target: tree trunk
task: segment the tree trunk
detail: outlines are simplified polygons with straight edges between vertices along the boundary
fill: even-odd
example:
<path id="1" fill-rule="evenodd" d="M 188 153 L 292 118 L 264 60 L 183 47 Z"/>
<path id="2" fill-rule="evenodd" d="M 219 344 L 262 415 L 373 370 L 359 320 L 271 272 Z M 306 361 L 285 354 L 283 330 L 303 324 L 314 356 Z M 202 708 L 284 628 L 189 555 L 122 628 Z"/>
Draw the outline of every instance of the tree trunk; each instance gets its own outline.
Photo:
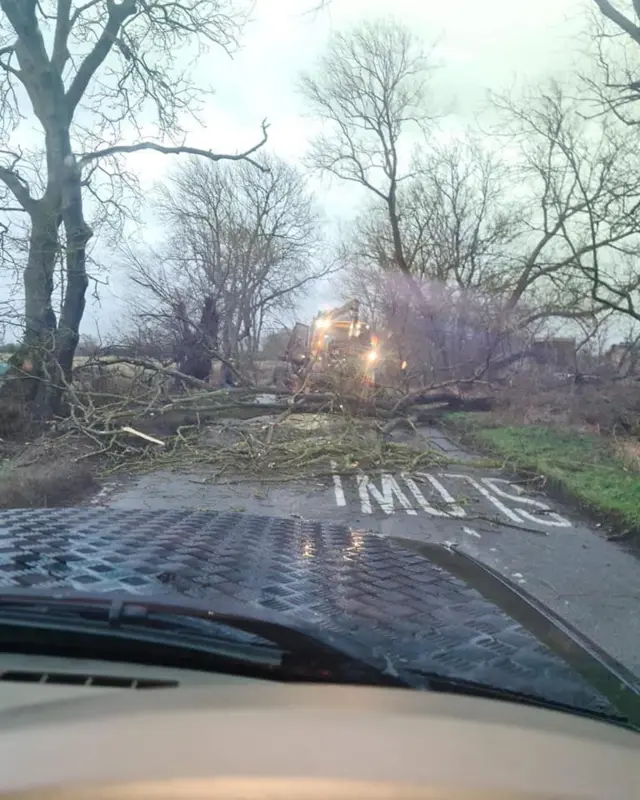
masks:
<path id="1" fill-rule="evenodd" d="M 400 220 L 397 211 L 397 201 L 395 180 L 393 180 L 389 192 L 387 204 L 390 226 L 392 234 L 394 257 L 396 264 L 402 273 L 412 280 L 411 268 L 406 259 L 404 251 L 403 239 L 400 227 Z"/>
<path id="2" fill-rule="evenodd" d="M 31 229 L 27 262 L 24 272 L 25 310 L 25 329 L 21 360 L 31 362 L 31 374 L 23 379 L 23 394 L 25 402 L 29 404 L 33 413 L 38 417 L 49 416 L 51 403 L 50 388 L 57 372 L 55 353 L 56 316 L 52 305 L 53 283 L 56 258 L 59 244 L 58 235 L 59 220 L 55 210 L 43 202 L 36 206 L 31 215 Z"/>
<path id="3" fill-rule="evenodd" d="M 51 350 L 53 345 L 53 336 L 56 326 L 56 319 L 52 304 L 53 282 L 56 256 L 58 248 L 58 224 L 54 213 L 44 207 L 39 207 L 32 215 L 28 258 L 23 278 L 25 294 L 25 345 L 30 349 L 48 345 Z"/>
<path id="4" fill-rule="evenodd" d="M 83 217 L 81 176 L 71 152 L 68 131 L 49 138 L 48 145 L 49 188 L 31 216 L 32 227 L 27 265 L 24 276 L 26 329 L 24 342 L 26 355 L 33 363 L 33 377 L 28 396 L 38 417 L 45 418 L 60 411 L 65 381 L 71 379 L 73 360 L 79 336 L 79 329 L 85 306 L 85 295 L 88 284 L 86 272 L 86 245 L 93 233 Z M 64 224 L 66 239 L 66 279 L 60 319 L 57 325 L 52 303 L 55 261 L 59 245 L 58 231 L 60 223 Z"/>
<path id="5" fill-rule="evenodd" d="M 84 218 L 82 201 L 80 173 L 75 164 L 67 166 L 64 184 L 62 217 L 65 229 L 67 245 L 66 262 L 66 284 L 61 316 L 57 336 L 57 357 L 58 363 L 66 381 L 71 380 L 73 361 L 79 338 L 79 328 L 85 308 L 85 298 L 88 282 L 86 271 L 86 246 L 92 235 L 92 231 Z"/>

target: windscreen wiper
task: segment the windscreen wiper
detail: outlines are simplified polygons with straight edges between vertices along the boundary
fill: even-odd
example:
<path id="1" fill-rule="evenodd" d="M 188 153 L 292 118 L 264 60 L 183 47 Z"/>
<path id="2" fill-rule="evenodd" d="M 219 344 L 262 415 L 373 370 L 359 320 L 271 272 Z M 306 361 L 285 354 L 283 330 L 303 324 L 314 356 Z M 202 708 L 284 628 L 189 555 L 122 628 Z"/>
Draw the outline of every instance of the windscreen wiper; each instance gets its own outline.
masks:
<path id="1" fill-rule="evenodd" d="M 408 673 L 422 678 L 430 691 L 470 696 L 515 703 L 579 715 L 605 722 L 621 725 L 635 731 L 640 731 L 640 703 L 631 702 L 629 709 L 624 709 L 629 713 L 622 713 L 617 709 L 602 711 L 569 703 L 565 703 L 536 694 L 503 688 L 489 684 L 444 675 L 430 671 L 407 668 Z"/>
<path id="2" fill-rule="evenodd" d="M 104 594 L 61 591 L 37 591 L 3 590 L 0 594 L 0 647 L 4 644 L 9 630 L 45 630 L 60 636 L 93 635 L 117 640 L 122 648 L 128 642 L 128 649 L 144 642 L 195 654 L 199 652 L 215 657 L 217 667 L 224 662 L 251 665 L 264 674 L 265 669 L 277 678 L 386 686 L 407 687 L 412 685 L 401 677 L 387 657 L 374 655 L 368 648 L 323 630 L 310 633 L 303 624 L 259 608 L 240 605 L 226 600 L 205 602 L 182 598 L 174 602 L 165 598 L 135 597 L 125 593 Z"/>
<path id="3" fill-rule="evenodd" d="M 506 701 L 576 714 L 640 730 L 640 708 L 625 709 L 625 713 L 600 711 L 564 703 L 541 696 L 404 666 L 400 671 L 385 655 L 379 656 L 357 643 L 322 630 L 309 631 L 294 620 L 251 606 L 244 606 L 225 600 L 202 602 L 184 598 L 176 601 L 145 597 L 137 598 L 125 593 L 106 594 L 69 591 L 0 590 L 0 649 L 10 646 L 12 632 L 22 632 L 21 642 L 35 638 L 45 648 L 62 643 L 62 651 L 77 637 L 85 637 L 84 652 L 90 647 L 97 657 L 127 660 L 135 651 L 152 665 L 159 651 L 149 649 L 153 644 L 172 651 L 183 666 L 281 680 L 406 687 Z"/>

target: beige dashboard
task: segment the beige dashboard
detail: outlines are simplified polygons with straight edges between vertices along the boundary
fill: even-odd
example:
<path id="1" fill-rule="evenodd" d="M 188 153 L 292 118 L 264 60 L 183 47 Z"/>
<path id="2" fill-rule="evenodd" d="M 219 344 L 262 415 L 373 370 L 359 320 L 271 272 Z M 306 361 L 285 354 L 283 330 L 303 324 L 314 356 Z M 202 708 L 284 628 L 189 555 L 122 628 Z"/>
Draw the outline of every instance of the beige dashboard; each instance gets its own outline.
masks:
<path id="1" fill-rule="evenodd" d="M 613 726 L 564 714 L 493 701 L 402 690 L 278 684 L 175 670 L 38 658 L 38 668 L 45 675 L 75 668 L 78 675 L 98 675 L 101 668 L 133 679 L 153 676 L 179 682 L 176 687 L 144 690 L 104 688 L 91 685 L 61 686 L 43 680 L 35 683 L 0 682 L 0 798 L 74 799 L 87 796 L 99 800 L 169 798 L 272 799 L 393 798 L 584 798 L 640 799 L 640 736 Z"/>

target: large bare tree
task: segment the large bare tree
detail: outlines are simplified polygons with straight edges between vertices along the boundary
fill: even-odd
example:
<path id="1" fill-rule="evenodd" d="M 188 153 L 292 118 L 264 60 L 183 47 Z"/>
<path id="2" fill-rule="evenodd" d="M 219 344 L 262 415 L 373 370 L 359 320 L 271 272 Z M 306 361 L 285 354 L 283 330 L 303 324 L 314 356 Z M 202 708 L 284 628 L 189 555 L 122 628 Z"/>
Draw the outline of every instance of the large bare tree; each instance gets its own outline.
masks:
<path id="1" fill-rule="evenodd" d="M 403 242 L 406 263 L 412 275 L 423 281 L 435 281 L 468 289 L 497 287 L 510 267 L 509 249 L 521 230 L 521 212 L 516 202 L 506 200 L 510 182 L 509 170 L 493 152 L 482 146 L 470 135 L 442 144 L 434 144 L 428 152 L 415 160 L 415 176 L 401 187 L 397 203 L 400 235 Z M 381 208 L 373 206 L 357 217 L 347 251 L 356 262 L 385 269 L 393 261 L 394 241 L 388 218 Z"/>
<path id="2" fill-rule="evenodd" d="M 195 52 L 206 45 L 233 50 L 245 18 L 238 0 L 0 0 L 0 178 L 20 212 L 28 217 L 29 243 L 24 269 L 25 345 L 36 365 L 35 374 L 50 379 L 33 382 L 34 398 L 42 413 L 52 409 L 60 395 L 57 377 L 70 375 L 87 288 L 87 247 L 93 233 L 85 214 L 85 194 L 95 172 L 120 169 L 122 155 L 148 150 L 169 154 L 189 153 L 212 160 L 249 158 L 267 136 L 244 153 L 226 155 L 186 146 L 180 124 L 198 105 L 198 87 L 190 80 L 188 66 Z M 60 314 L 56 315 L 52 302 L 56 258 L 62 243 L 65 279 Z M 25 122 L 34 121 L 39 141 L 30 154 L 16 145 Z M 42 155 L 41 190 L 33 179 L 33 154 Z"/>
<path id="3" fill-rule="evenodd" d="M 502 132 L 518 150 L 517 183 L 531 204 L 527 220 L 528 230 L 516 259 L 518 270 L 517 279 L 508 289 L 505 309 L 510 310 L 523 303 L 532 309 L 522 322 L 546 318 L 584 319 L 604 311 L 612 310 L 629 318 L 640 319 L 638 312 L 640 277 L 637 265 L 640 254 L 640 173 L 637 169 L 637 150 L 634 130 L 607 118 L 585 119 L 580 101 L 572 100 L 557 83 L 540 87 L 516 101 L 494 98 L 495 105 L 503 112 Z"/>
<path id="4" fill-rule="evenodd" d="M 432 66 L 420 42 L 408 29 L 393 21 L 364 22 L 345 33 L 336 33 L 314 72 L 302 76 L 301 89 L 310 110 L 323 123 L 323 132 L 313 140 L 308 160 L 310 165 L 339 179 L 360 185 L 370 193 L 386 218 L 393 242 L 393 265 L 407 275 L 411 269 L 402 235 L 398 205 L 401 186 L 413 175 L 412 150 L 434 118 L 427 105 L 427 88 Z"/>
<path id="5" fill-rule="evenodd" d="M 399 227 L 411 280 L 387 267 L 393 263 L 393 238 L 387 216 L 381 209 L 369 208 L 357 218 L 345 250 L 350 268 L 344 282 L 348 293 L 358 292 L 374 321 L 392 332 L 395 340 L 403 340 L 401 358 L 415 363 L 424 362 L 423 375 L 427 376 L 427 363 L 449 377 L 455 368 L 483 351 L 486 360 L 492 339 L 484 335 L 494 327 L 505 285 L 514 277 L 514 246 L 524 227 L 519 203 L 508 198 L 510 171 L 492 151 L 468 135 L 443 144 L 435 144 L 415 161 L 416 174 L 402 186 L 398 198 Z"/>
<path id="6" fill-rule="evenodd" d="M 237 359 L 240 352 L 256 352 L 265 323 L 277 321 L 293 309 L 295 302 L 311 283 L 336 268 L 322 246 L 322 227 L 315 200 L 302 173 L 296 168 L 273 156 L 262 155 L 259 159 L 262 170 L 256 170 L 251 164 L 229 165 L 193 160 L 175 171 L 170 181 L 160 192 L 158 211 L 167 232 L 167 239 L 156 252 L 136 261 L 132 271 L 134 281 L 143 291 L 137 298 L 137 317 L 171 331 L 180 359 L 183 349 L 193 348 L 196 341 L 202 345 L 199 359 L 209 367 L 213 352 L 228 361 Z M 214 317 L 216 330 L 206 328 L 206 320 Z"/>

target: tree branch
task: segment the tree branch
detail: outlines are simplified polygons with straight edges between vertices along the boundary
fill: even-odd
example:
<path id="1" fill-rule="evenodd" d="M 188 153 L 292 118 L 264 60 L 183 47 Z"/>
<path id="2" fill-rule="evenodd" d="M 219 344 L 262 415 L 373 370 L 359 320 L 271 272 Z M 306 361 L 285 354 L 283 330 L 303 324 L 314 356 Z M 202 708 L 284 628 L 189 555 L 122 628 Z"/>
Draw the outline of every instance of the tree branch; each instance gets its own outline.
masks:
<path id="1" fill-rule="evenodd" d="M 113 0 L 107 0 L 109 15 L 104 28 L 95 45 L 80 66 L 66 94 L 68 118 L 72 118 L 75 111 L 96 72 L 108 56 L 115 42 L 118 33 L 124 21 L 137 12 L 136 0 L 122 0 L 119 4 Z"/>
<path id="2" fill-rule="evenodd" d="M 16 78 L 21 79 L 22 75 L 21 71 L 10 64 L 11 57 L 15 55 L 15 46 L 13 44 L 0 49 L 0 57 L 7 55 L 9 58 L 5 61 L 0 59 L 0 68 L 4 70 L 5 72 L 15 76 Z"/>
<path id="3" fill-rule="evenodd" d="M 36 202 L 31 195 L 27 184 L 17 173 L 14 168 L 20 157 L 15 154 L 10 154 L 14 156 L 14 161 L 12 167 L 0 166 L 0 179 L 4 183 L 14 196 L 24 211 L 30 212 L 35 208 Z"/>
<path id="4" fill-rule="evenodd" d="M 58 0 L 57 9 L 56 22 L 51 60 L 52 67 L 57 71 L 61 73 L 70 55 L 68 48 L 68 39 L 71 28 L 71 4 L 72 0 Z"/>
<path id="5" fill-rule="evenodd" d="M 640 27 L 634 23 L 607 0 L 594 0 L 594 1 L 603 15 L 613 22 L 624 31 L 640 45 Z M 637 9 L 638 4 L 634 2 L 634 7 Z"/>
<path id="6" fill-rule="evenodd" d="M 81 166 L 98 159 L 114 155 L 144 151 L 152 151 L 168 155 L 189 155 L 202 157 L 212 161 L 228 160 L 233 161 L 246 160 L 265 173 L 268 169 L 254 160 L 250 156 L 259 150 L 266 142 L 268 138 L 268 125 L 265 120 L 262 124 L 262 137 L 259 142 L 244 152 L 233 154 L 221 154 L 215 153 L 211 150 L 206 150 L 185 145 L 173 146 L 167 146 L 152 142 L 146 142 L 130 145 L 116 145 L 89 153 L 82 154 L 78 160 Z"/>
<path id="7" fill-rule="evenodd" d="M 73 13 L 71 17 L 71 27 L 72 29 L 80 17 L 88 10 L 102 1 L 103 0 L 87 0 L 83 5 L 76 8 Z"/>

